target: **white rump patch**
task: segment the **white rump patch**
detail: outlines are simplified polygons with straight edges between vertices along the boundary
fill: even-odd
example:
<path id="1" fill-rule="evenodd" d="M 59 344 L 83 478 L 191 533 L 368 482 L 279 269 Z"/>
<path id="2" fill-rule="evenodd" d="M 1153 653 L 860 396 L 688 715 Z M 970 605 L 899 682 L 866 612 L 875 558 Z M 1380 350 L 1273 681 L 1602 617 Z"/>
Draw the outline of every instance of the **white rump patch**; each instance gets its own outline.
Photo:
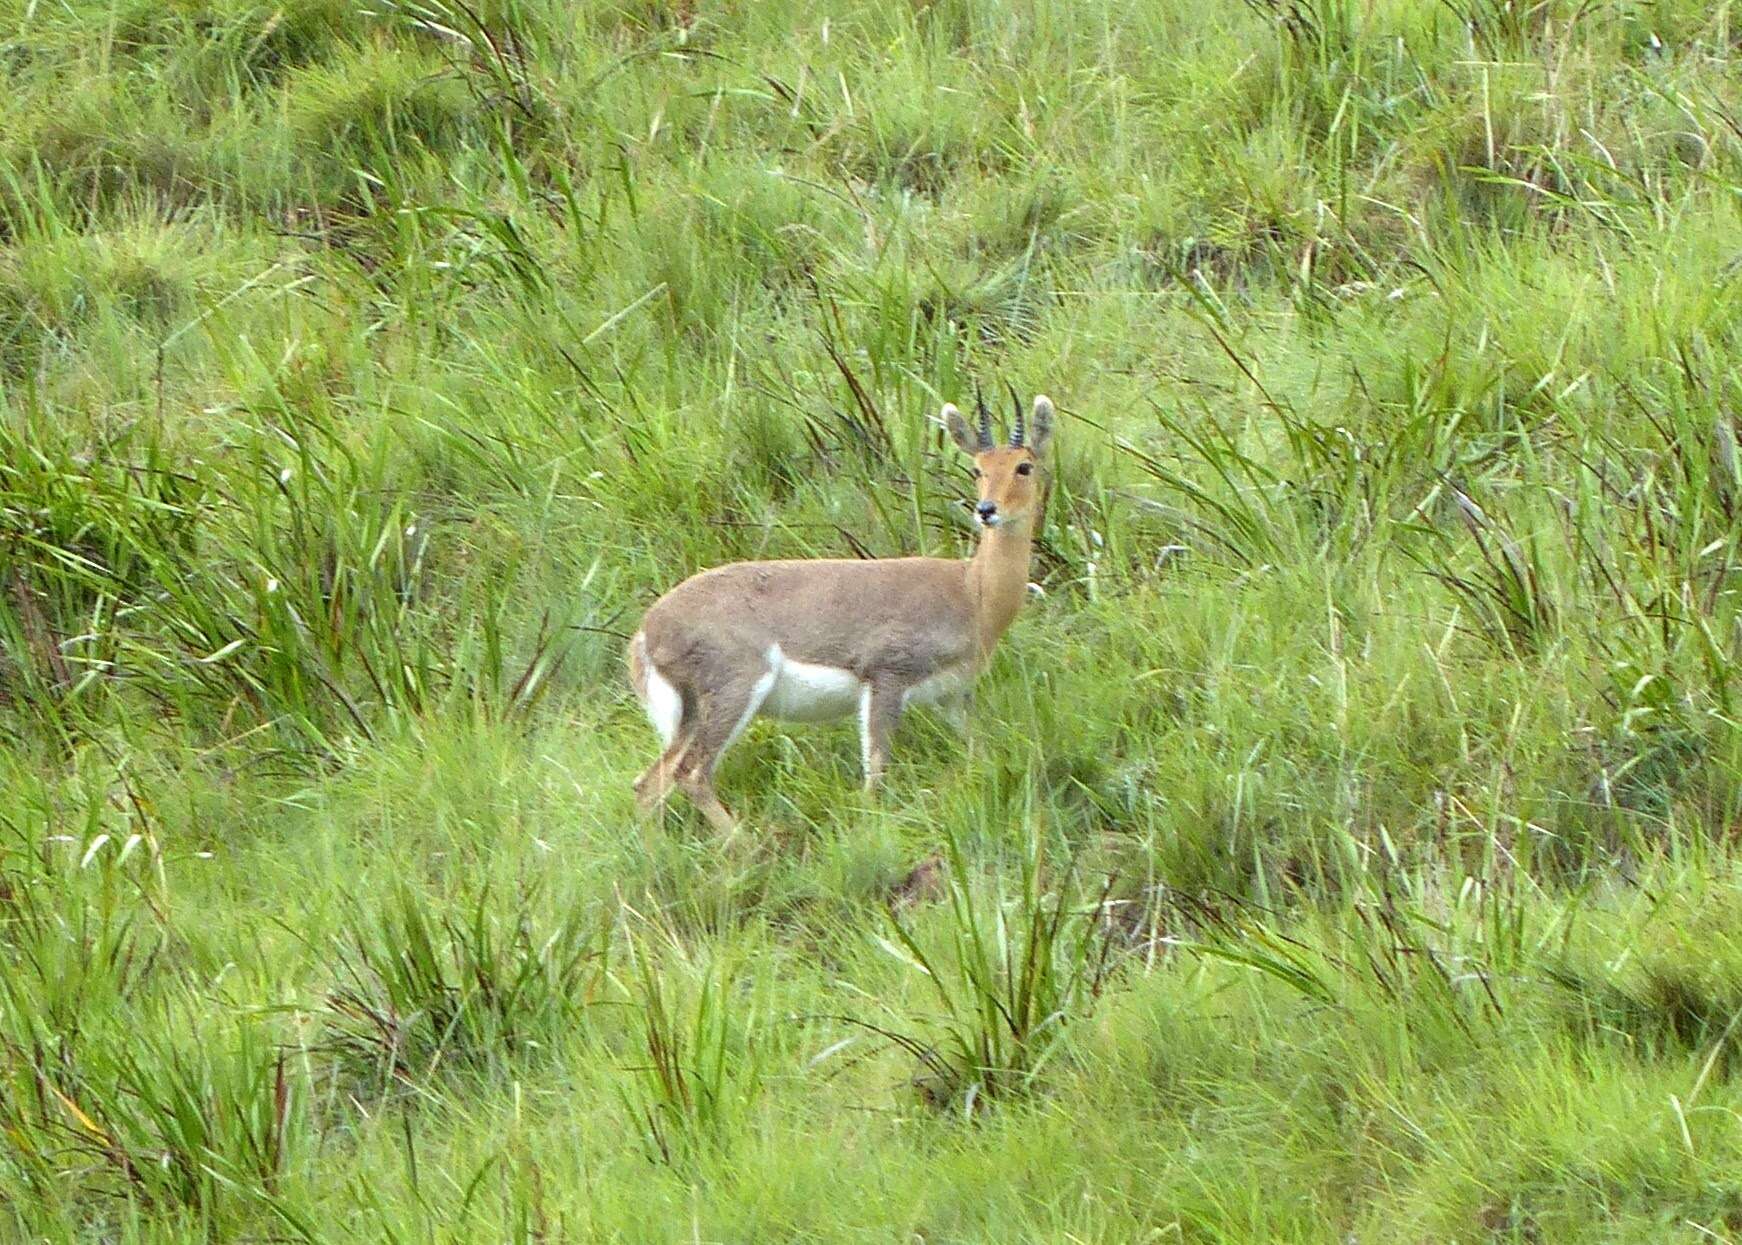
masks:
<path id="1" fill-rule="evenodd" d="M 647 658 L 645 636 L 637 632 L 635 643 L 645 679 L 645 688 L 639 689 L 645 710 L 661 740 L 663 746 L 669 747 L 675 738 L 682 721 L 682 698 L 675 686 L 661 674 L 655 665 Z"/>
<path id="2" fill-rule="evenodd" d="M 777 645 L 771 645 L 767 653 L 774 682 L 760 708 L 764 716 L 795 722 L 823 722 L 850 716 L 858 709 L 861 694 L 866 685 L 852 672 L 843 668 L 797 661 L 786 657 Z"/>

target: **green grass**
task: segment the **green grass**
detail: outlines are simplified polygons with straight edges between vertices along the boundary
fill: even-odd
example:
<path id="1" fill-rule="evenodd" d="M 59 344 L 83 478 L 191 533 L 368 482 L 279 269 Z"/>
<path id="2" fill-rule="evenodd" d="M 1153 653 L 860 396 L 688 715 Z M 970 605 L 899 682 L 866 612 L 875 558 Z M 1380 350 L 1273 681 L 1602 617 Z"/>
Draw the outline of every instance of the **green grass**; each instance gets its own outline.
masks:
<path id="1" fill-rule="evenodd" d="M 1742 459 L 1742 8 L 1689 0 L 816 3 L 0 0 L 0 1052 L 0 1240 L 1742 1241 L 1742 859 Z M 656 747 L 622 676 L 622 638 L 661 590 L 732 557 L 968 552 L 964 470 L 929 417 L 941 402 L 1009 384 L 1062 408 L 1031 603 L 981 686 L 969 745 L 921 714 L 904 724 L 886 791 L 863 797 L 851 729 L 751 730 L 720 777 L 748 832 L 721 844 L 686 807 L 639 826 L 628 784 Z"/>

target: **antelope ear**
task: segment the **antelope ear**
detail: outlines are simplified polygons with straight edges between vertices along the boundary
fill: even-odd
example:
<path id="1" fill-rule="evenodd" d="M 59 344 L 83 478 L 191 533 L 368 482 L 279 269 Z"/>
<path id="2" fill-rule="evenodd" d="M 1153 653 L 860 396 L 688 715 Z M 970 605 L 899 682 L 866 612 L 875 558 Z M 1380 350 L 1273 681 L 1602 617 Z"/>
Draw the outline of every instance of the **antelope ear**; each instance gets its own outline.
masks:
<path id="1" fill-rule="evenodd" d="M 1044 395 L 1038 395 L 1034 401 L 1025 443 L 1036 456 L 1040 455 L 1044 450 L 1051 437 L 1053 428 L 1054 406 L 1050 399 Z"/>
<path id="2" fill-rule="evenodd" d="M 940 414 L 940 420 L 959 449 L 971 458 L 979 452 L 979 444 L 957 407 L 952 403 L 945 403 Z"/>

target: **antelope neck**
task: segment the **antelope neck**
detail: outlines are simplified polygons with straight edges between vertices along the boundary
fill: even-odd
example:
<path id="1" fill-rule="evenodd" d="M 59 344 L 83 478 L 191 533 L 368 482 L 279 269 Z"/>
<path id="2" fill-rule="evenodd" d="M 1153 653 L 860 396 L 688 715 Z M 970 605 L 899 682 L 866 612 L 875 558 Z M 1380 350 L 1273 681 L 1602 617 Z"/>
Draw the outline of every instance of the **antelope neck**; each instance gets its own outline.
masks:
<path id="1" fill-rule="evenodd" d="M 1005 523 L 983 531 L 979 544 L 967 567 L 967 582 L 977 619 L 979 660 L 983 662 L 1014 619 L 1026 596 L 1033 535 L 1033 516 L 1029 515 L 1014 523 Z"/>

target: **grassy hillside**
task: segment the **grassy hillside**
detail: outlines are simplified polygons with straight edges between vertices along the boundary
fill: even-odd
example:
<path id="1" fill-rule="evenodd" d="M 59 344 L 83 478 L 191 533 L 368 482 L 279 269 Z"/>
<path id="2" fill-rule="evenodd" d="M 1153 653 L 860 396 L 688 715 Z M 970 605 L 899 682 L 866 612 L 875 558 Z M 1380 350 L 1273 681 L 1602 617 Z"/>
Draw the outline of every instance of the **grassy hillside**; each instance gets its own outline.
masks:
<path id="1" fill-rule="evenodd" d="M 1742 461 L 1742 9 L 1727 0 L 912 0 L 380 0 L 0 0 L 0 1241 L 1742 1241 L 1742 612 Z M 685 806 L 638 826 L 628 785 L 656 748 L 621 674 L 622 639 L 658 592 L 706 564 L 753 556 L 967 554 L 966 471 L 929 415 L 1007 384 L 1062 407 L 1032 602 L 981 687 L 970 741 L 915 713 L 879 800 L 861 795 L 853 730 L 753 728 L 720 775 L 748 831 L 722 843 Z"/>

